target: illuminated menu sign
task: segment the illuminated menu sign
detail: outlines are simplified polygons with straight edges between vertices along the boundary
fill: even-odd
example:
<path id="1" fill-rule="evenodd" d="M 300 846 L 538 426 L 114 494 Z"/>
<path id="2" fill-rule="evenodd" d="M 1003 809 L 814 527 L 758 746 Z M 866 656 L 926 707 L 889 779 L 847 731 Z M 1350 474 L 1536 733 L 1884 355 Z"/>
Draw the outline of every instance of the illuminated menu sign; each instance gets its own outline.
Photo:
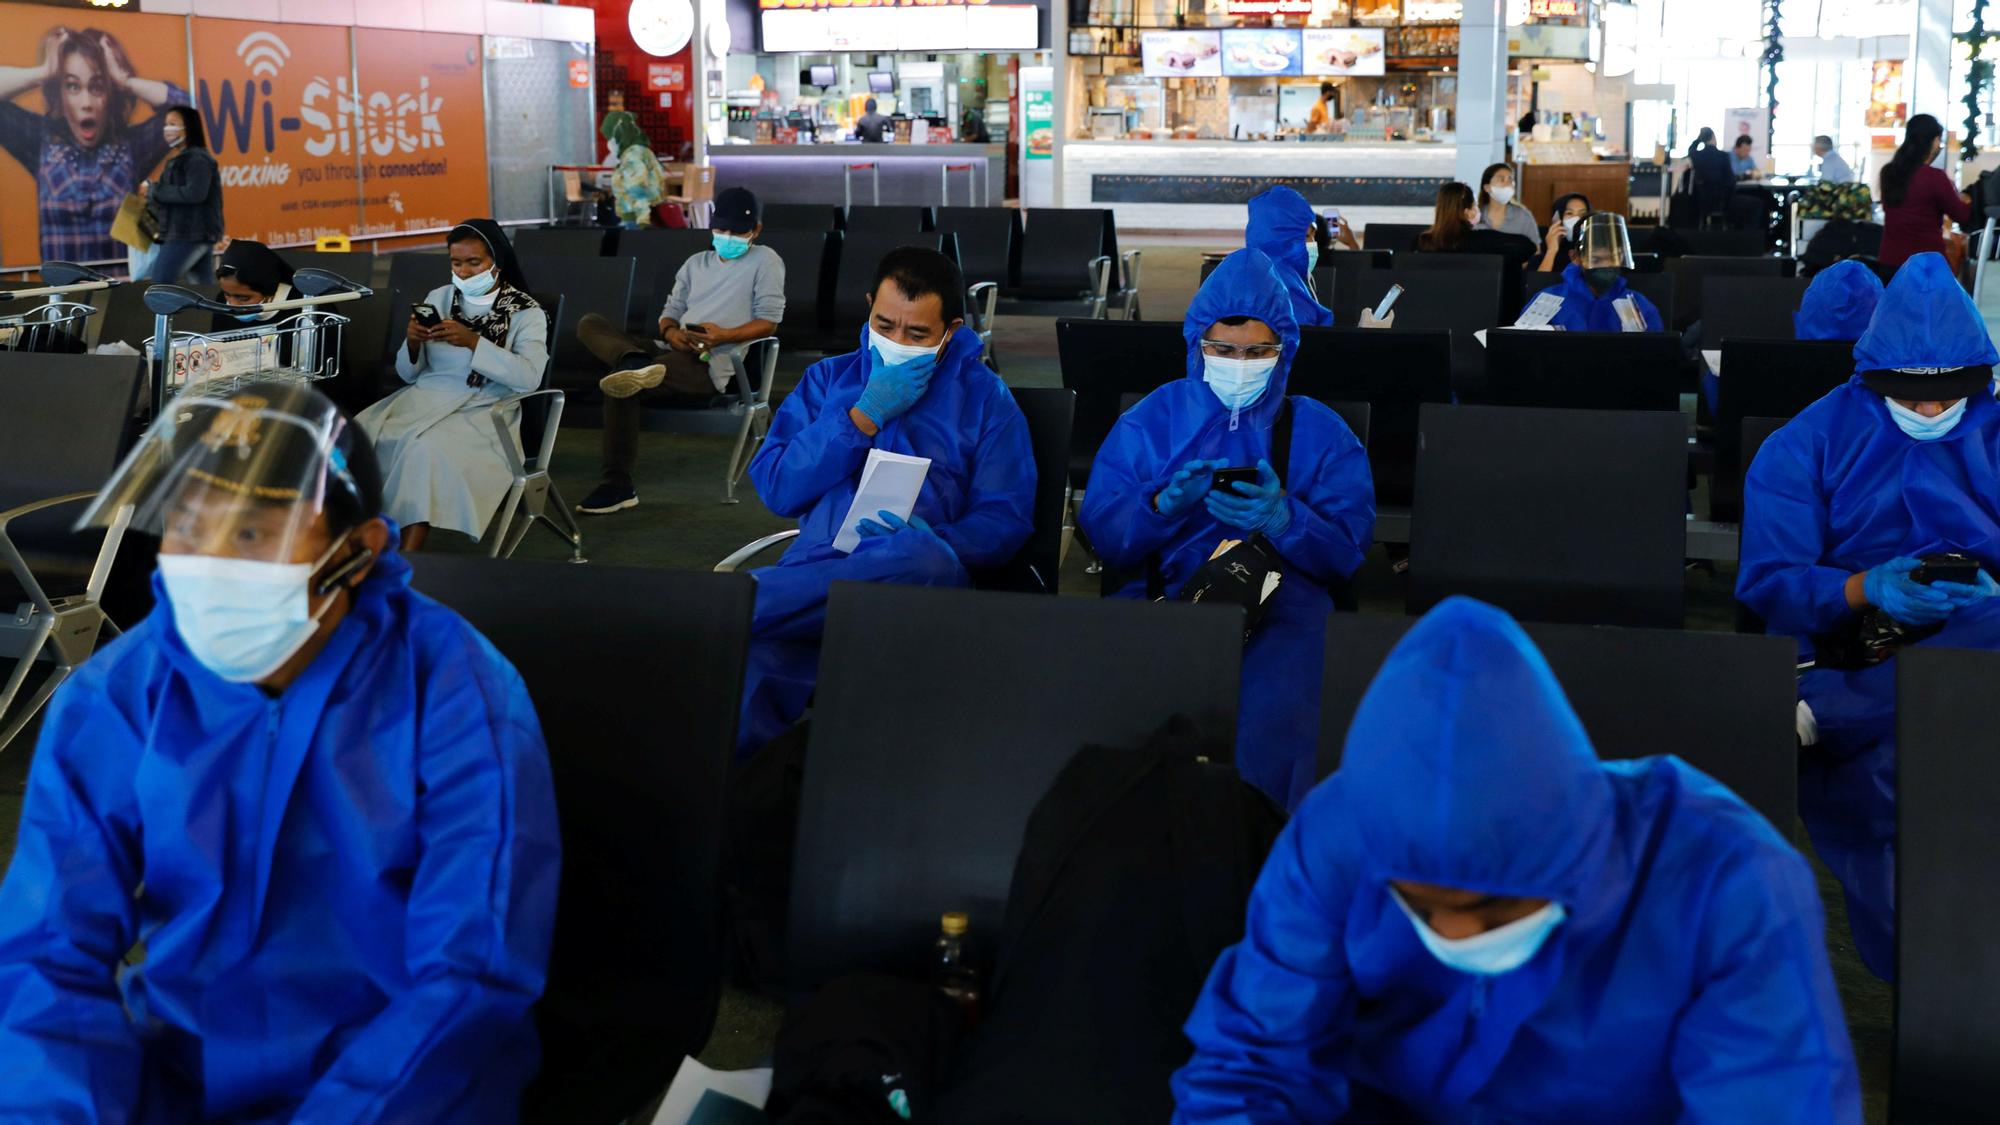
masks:
<path id="1" fill-rule="evenodd" d="M 1230 16 L 1275 15 L 1310 15 L 1314 8 L 1314 0 L 1227 0 L 1226 11 Z"/>
<path id="2" fill-rule="evenodd" d="M 1529 0 L 1528 6 L 1529 14 L 1533 18 L 1572 18 L 1584 15 L 1583 0 Z"/>
<path id="3" fill-rule="evenodd" d="M 917 3 L 888 0 L 760 0 L 761 51 L 770 53 L 888 52 L 905 51 L 1020 51 L 1041 49 L 1041 8 L 1033 4 L 973 2 Z"/>

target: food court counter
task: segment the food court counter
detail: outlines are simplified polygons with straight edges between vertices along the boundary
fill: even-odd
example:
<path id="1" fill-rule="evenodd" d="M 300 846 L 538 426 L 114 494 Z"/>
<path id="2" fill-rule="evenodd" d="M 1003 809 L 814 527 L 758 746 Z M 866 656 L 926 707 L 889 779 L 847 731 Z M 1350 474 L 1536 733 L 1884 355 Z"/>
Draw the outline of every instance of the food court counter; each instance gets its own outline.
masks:
<path id="1" fill-rule="evenodd" d="M 1299 190 L 1320 211 L 1336 208 L 1358 229 L 1371 222 L 1430 223 L 1438 184 L 1456 176 L 1456 145 L 1430 142 L 1262 141 L 1069 141 L 1060 148 L 1062 199 L 1064 207 L 1110 206 L 1121 229 L 1241 231 L 1246 219 L 1245 201 L 1271 185 L 1282 184 Z"/>
<path id="2" fill-rule="evenodd" d="M 881 205 L 938 205 L 947 183 L 949 205 L 997 205 L 1006 191 L 1005 145 L 997 144 L 838 143 L 834 144 L 799 144 L 715 145 L 708 149 L 718 189 L 734 186 L 748 187 L 764 202 L 795 203 L 838 203 L 844 199 L 845 185 L 851 181 L 854 205 L 875 204 L 876 176 L 879 172 Z M 968 198 L 968 180 L 977 191 L 977 199 Z M 873 170 L 849 166 L 875 164 Z"/>

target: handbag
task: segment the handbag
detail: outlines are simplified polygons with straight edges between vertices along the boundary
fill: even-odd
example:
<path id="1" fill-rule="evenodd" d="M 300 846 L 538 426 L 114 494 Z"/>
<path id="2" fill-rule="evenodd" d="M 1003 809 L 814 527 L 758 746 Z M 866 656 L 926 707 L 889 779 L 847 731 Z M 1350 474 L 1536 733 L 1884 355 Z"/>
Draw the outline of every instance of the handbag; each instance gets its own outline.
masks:
<path id="1" fill-rule="evenodd" d="M 159 226 L 156 214 L 152 211 L 149 201 L 134 193 L 124 195 L 109 231 L 113 239 L 137 251 L 150 251 L 159 236 Z"/>

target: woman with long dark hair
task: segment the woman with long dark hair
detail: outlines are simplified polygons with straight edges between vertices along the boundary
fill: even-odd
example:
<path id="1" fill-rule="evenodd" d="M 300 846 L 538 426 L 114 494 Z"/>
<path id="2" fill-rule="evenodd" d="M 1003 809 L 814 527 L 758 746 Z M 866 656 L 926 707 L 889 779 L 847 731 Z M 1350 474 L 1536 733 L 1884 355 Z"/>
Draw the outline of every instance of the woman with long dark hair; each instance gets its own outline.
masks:
<path id="1" fill-rule="evenodd" d="M 1422 252 L 1484 254 L 1500 255 L 1517 268 L 1526 265 L 1535 258 L 1537 248 L 1533 240 L 1516 234 L 1476 227 L 1480 217 L 1478 202 L 1472 188 L 1463 183 L 1450 182 L 1441 186 L 1438 192 L 1432 227 L 1417 237 L 1417 250 Z"/>
<path id="2" fill-rule="evenodd" d="M 157 182 L 141 183 L 140 190 L 148 199 L 158 221 L 157 253 L 149 279 L 156 283 L 174 283 L 186 275 L 199 285 L 215 285 L 214 245 L 225 233 L 219 165 L 208 150 L 201 115 L 191 107 L 179 106 L 166 110 L 163 136 L 170 150 Z"/>
<path id="3" fill-rule="evenodd" d="M 1884 231 L 1878 257 L 1883 265 L 1894 270 L 1918 252 L 1945 252 L 1943 221 L 1968 222 L 1971 214 L 1969 197 L 1960 192 L 1947 173 L 1932 164 L 1942 150 L 1944 129 L 1936 118 L 1929 114 L 1917 114 L 1908 121 L 1905 138 L 1880 174 L 1881 201 L 1884 207 Z"/>

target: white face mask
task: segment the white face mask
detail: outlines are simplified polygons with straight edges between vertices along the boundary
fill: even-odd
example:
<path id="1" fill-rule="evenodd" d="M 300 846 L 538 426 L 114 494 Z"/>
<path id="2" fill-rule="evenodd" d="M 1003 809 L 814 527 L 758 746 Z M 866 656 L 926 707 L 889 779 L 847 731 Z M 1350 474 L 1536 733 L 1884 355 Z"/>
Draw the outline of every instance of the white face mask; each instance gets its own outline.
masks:
<path id="1" fill-rule="evenodd" d="M 1476 975 L 1489 976 L 1510 972 L 1524 965 L 1535 956 L 1555 927 L 1565 919 L 1566 913 L 1561 904 L 1553 902 L 1527 916 L 1497 928 L 1464 939 L 1447 939 L 1438 934 L 1404 902 L 1401 896 L 1392 887 L 1390 895 L 1412 924 L 1420 940 L 1434 957 L 1449 968 Z"/>
<path id="2" fill-rule="evenodd" d="M 1568 216 L 1561 219 L 1566 236 L 1574 241 L 1579 226 L 1582 221 L 1581 217 Z"/>
<path id="3" fill-rule="evenodd" d="M 1951 432 L 1962 419 L 1969 400 L 1962 399 L 1933 418 L 1928 418 L 1902 405 L 1894 399 L 1885 397 L 1884 402 L 1893 421 L 1908 436 L 1917 441 L 1929 441 L 1938 439 Z"/>
<path id="4" fill-rule="evenodd" d="M 938 349 L 932 346 L 906 345 L 876 334 L 871 328 L 869 332 L 869 344 L 885 366 L 900 366 L 911 361 L 930 357 L 935 358 Z"/>
<path id="5" fill-rule="evenodd" d="M 1265 392 L 1270 382 L 1279 357 L 1263 359 L 1234 359 L 1203 355 L 1203 379 L 1224 406 L 1233 412 L 1238 412 L 1256 403 Z"/>
<path id="6" fill-rule="evenodd" d="M 486 295 L 494 290 L 498 283 L 497 266 L 468 278 L 458 276 L 455 272 L 452 276 L 452 282 L 462 296 L 475 299 Z"/>
<path id="7" fill-rule="evenodd" d="M 343 537 L 314 563 L 285 564 L 196 554 L 161 554 L 158 566 L 180 637 L 197 660 L 223 680 L 234 683 L 257 682 L 271 675 L 309 640 L 334 599 L 326 598 L 317 612 L 311 610 L 308 586 L 313 576 L 346 541 Z"/>
<path id="8" fill-rule="evenodd" d="M 1514 198 L 1515 190 L 1512 186 L 1503 186 L 1495 185 L 1489 187 L 1488 192 L 1490 198 L 1495 204 L 1505 205 L 1510 203 Z"/>
<path id="9" fill-rule="evenodd" d="M 174 125 L 163 125 L 161 134 L 163 139 L 170 147 L 180 144 L 186 136 L 184 128 Z"/>

